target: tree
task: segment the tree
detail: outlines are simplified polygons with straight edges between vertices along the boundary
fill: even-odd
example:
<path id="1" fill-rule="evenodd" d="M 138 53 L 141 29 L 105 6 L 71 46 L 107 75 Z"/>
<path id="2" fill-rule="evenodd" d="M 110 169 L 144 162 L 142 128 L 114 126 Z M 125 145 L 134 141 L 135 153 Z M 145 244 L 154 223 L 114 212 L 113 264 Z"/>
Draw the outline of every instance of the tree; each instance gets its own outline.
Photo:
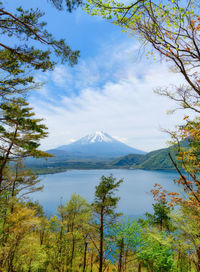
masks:
<path id="1" fill-rule="evenodd" d="M 79 51 L 72 51 L 68 45 L 66 44 L 64 39 L 57 40 L 45 29 L 46 23 L 40 20 L 44 14 L 39 9 L 33 10 L 34 9 L 25 10 L 21 7 L 18 8 L 14 14 L 6 9 L 3 3 L 0 3 L 0 21 L 1 23 L 0 32 L 5 41 L 0 43 L 0 67 L 2 74 L 0 81 L 0 96 L 4 97 L 11 94 L 21 93 L 31 88 L 35 87 L 35 82 L 32 74 L 32 70 L 42 70 L 40 71 L 52 70 L 56 62 L 56 58 L 60 58 L 62 62 L 67 62 L 71 65 L 75 64 L 79 55 Z M 66 1 L 69 12 L 80 2 L 78 1 Z M 52 0 L 56 7 L 59 8 L 59 2 L 61 7 L 62 1 L 57 0 Z M 14 39 L 14 43 L 10 42 L 10 38 Z"/>
<path id="2" fill-rule="evenodd" d="M 58 209 L 59 212 L 62 219 L 61 219 L 64 225 L 66 225 L 66 231 L 68 239 L 68 243 L 70 246 L 70 254 L 68 266 L 69 266 L 69 271 L 73 271 L 73 265 L 77 250 L 80 251 L 84 246 L 83 268 L 86 265 L 84 261 L 85 261 L 87 250 L 87 246 L 86 237 L 88 234 L 89 229 L 90 231 L 89 222 L 91 219 L 91 210 L 89 205 L 84 198 L 83 199 L 80 195 L 72 194 L 71 198 L 64 208 L 62 205 Z"/>
<path id="3" fill-rule="evenodd" d="M 172 227 L 170 215 L 170 208 L 167 204 L 167 202 L 161 200 L 154 204 L 153 205 L 154 212 L 153 214 L 147 213 L 145 214 L 149 223 L 150 224 L 154 226 L 158 226 L 160 229 L 160 231 L 166 230 L 169 231 Z"/>
<path id="4" fill-rule="evenodd" d="M 192 271 L 193 268 L 195 272 L 200 270 L 200 231 L 199 217 L 196 217 L 194 210 L 186 206 L 182 206 L 179 210 L 172 214 L 172 219 L 176 229 L 175 233 L 173 234 L 174 238 L 174 244 L 177 255 L 177 271 Z"/>
<path id="5" fill-rule="evenodd" d="M 109 243 L 111 247 L 111 250 L 113 257 L 118 263 L 117 268 L 118 266 L 118 272 L 126 271 L 130 268 L 128 267 L 133 267 L 136 259 L 137 261 L 137 257 L 136 255 L 139 251 L 140 247 L 143 243 L 141 235 L 142 235 L 142 230 L 141 226 L 137 221 L 124 218 L 115 224 L 113 224 L 108 232 L 109 232 L 110 239 Z"/>
<path id="6" fill-rule="evenodd" d="M 5 172 L 8 165 L 12 162 L 14 163 L 21 159 L 25 158 L 29 156 L 37 157 L 50 156 L 46 153 L 39 150 L 39 140 L 45 137 L 47 134 L 45 125 L 40 123 L 41 119 L 34 118 L 34 114 L 25 99 L 20 98 L 16 98 L 11 100 L 11 102 L 3 103 L 0 105 L 1 115 L 1 120 L 3 125 L 0 126 L 0 159 L 1 157 L 0 166 L 0 191 L 5 190 L 11 186 L 12 178 L 11 180 L 7 179 Z"/>
<path id="7" fill-rule="evenodd" d="M 48 135 L 46 126 L 41 123 L 41 119 L 37 119 L 25 99 L 21 95 L 31 89 L 37 88 L 41 85 L 36 83 L 32 72 L 52 70 L 57 62 L 58 58 L 64 63 L 68 62 L 71 65 L 76 64 L 79 55 L 79 51 L 72 51 L 63 39 L 57 40 L 45 29 L 46 22 L 42 22 L 43 13 L 38 9 L 34 9 L 25 10 L 20 6 L 14 13 L 7 10 L 2 2 L 0 2 L 0 32 L 2 36 L 2 41 L 0 44 L 0 69 L 1 73 L 0 82 L 0 205 L 0 270 L 9 272 L 14 271 L 45 271 L 50 261 L 46 259 L 46 254 L 43 249 L 43 245 L 44 241 L 49 234 L 44 226 L 48 221 L 40 214 L 40 218 L 35 216 L 36 210 L 30 202 L 28 206 L 18 199 L 18 192 L 22 196 L 27 193 L 33 192 L 40 189 L 37 185 L 39 181 L 36 176 L 32 175 L 29 170 L 24 169 L 22 161 L 28 156 L 38 157 L 48 157 L 48 154 L 39 150 L 40 140 Z M 80 4 L 79 0 L 75 1 L 66 1 L 66 6 L 69 13 L 74 8 Z M 62 0 L 50 0 L 60 10 L 62 6 Z M 51 234 L 48 239 L 51 240 L 53 235 Z M 37 212 L 40 213 L 39 207 Z"/>
<path id="8" fill-rule="evenodd" d="M 62 10 L 64 9 L 64 5 L 66 5 L 67 11 L 72 12 L 72 10 L 81 5 L 82 3 L 82 1 L 80 0 L 71 0 L 73 1 L 65 0 L 50 0 L 58 10 Z"/>
<path id="9" fill-rule="evenodd" d="M 181 73 L 185 79 L 185 83 L 180 86 L 161 88 L 156 91 L 161 95 L 164 95 L 175 101 L 180 109 L 188 109 L 197 114 L 197 118 L 192 120 L 188 115 L 184 117 L 185 124 L 178 127 L 176 131 L 170 133 L 172 137 L 172 143 L 177 145 L 177 157 L 179 164 L 175 161 L 169 152 L 169 156 L 173 164 L 180 176 L 175 182 L 181 186 L 186 194 L 183 196 L 176 192 L 168 192 L 161 187 L 158 183 L 152 191 L 156 200 L 171 206 L 178 205 L 182 207 L 182 227 L 179 226 L 179 235 L 186 238 L 186 250 L 180 250 L 180 246 L 177 246 L 178 259 L 184 260 L 183 254 L 189 255 L 188 266 L 181 267 L 180 269 L 191 269 L 189 263 L 192 260 L 196 267 L 196 271 L 199 271 L 199 233 L 198 235 L 200 212 L 200 178 L 199 174 L 200 166 L 200 121 L 199 117 L 200 109 L 200 76 L 199 72 L 200 50 L 200 41 L 199 37 L 200 31 L 200 7 L 198 1 L 181 1 L 177 0 L 159 1 L 138 0 L 127 4 L 123 2 L 113 1 L 94 1 L 90 0 L 86 6 L 87 11 L 93 15 L 99 15 L 110 20 L 115 24 L 119 25 L 127 32 L 131 35 L 137 35 L 144 45 L 150 46 L 149 54 L 166 61 L 173 66 L 170 68 L 175 72 Z M 148 264 L 150 271 L 171 271 L 174 269 L 172 264 L 173 255 L 170 246 L 165 244 L 160 245 L 160 238 L 156 240 L 151 238 L 144 252 L 143 259 L 148 260 Z M 158 222 L 163 229 L 163 220 L 167 219 L 166 208 L 159 206 L 157 210 L 157 214 L 150 217 L 150 221 L 154 223 Z M 187 141 L 188 145 L 185 148 L 181 146 L 181 141 Z M 190 214 L 190 220 L 187 219 Z"/>
<path id="10" fill-rule="evenodd" d="M 99 272 L 103 271 L 104 246 L 104 234 L 105 230 L 104 229 L 106 224 L 108 224 L 109 225 L 112 221 L 112 224 L 118 215 L 115 211 L 115 209 L 119 200 L 119 197 L 115 197 L 114 194 L 118 189 L 120 184 L 124 181 L 121 178 L 118 182 L 111 174 L 109 177 L 102 176 L 99 185 L 96 186 L 95 195 L 95 200 L 92 206 L 94 210 L 95 215 L 98 221 L 99 227 Z"/>
<path id="11" fill-rule="evenodd" d="M 26 195 L 39 191 L 43 189 L 43 186 L 39 186 L 40 180 L 38 177 L 31 173 L 30 169 L 26 169 L 22 162 L 21 161 L 17 161 L 16 163 L 9 168 L 4 172 L 4 180 L 8 180 L 6 189 L 10 192 L 10 197 L 13 198 L 17 197 L 20 199 L 24 198 Z"/>
<path id="12" fill-rule="evenodd" d="M 159 53 L 160 57 L 165 59 L 175 65 L 174 70 L 181 73 L 184 77 L 188 85 L 175 88 L 175 94 L 169 92 L 165 89 L 160 93 L 167 95 L 175 100 L 184 108 L 191 108 L 200 114 L 199 105 L 199 98 L 200 92 L 199 90 L 200 78 L 198 70 L 198 65 L 200 57 L 200 50 L 199 52 L 200 43 L 199 34 L 200 28 L 199 5 L 197 1 L 185 1 L 171 0 L 167 2 L 155 1 L 139 0 L 128 4 L 114 0 L 110 1 L 97 1 L 89 0 L 86 6 L 86 10 L 93 15 L 99 15 L 106 19 L 107 19 L 118 25 L 131 35 L 138 35 L 143 42 L 152 46 L 152 53 L 154 52 Z"/>
<path id="13" fill-rule="evenodd" d="M 84 271 L 86 267 L 87 249 L 87 243 L 86 239 L 90 230 L 89 222 L 91 219 L 91 214 L 90 205 L 86 201 L 86 200 L 79 195 L 73 194 L 68 202 L 64 205 L 60 205 L 58 208 L 58 216 L 51 218 L 49 227 L 51 235 L 51 240 L 47 247 L 48 247 L 47 253 L 50 264 L 54 271 L 65 271 L 72 272 L 70 271 L 80 270 Z"/>
<path id="14" fill-rule="evenodd" d="M 85 7 L 87 11 L 93 15 L 99 15 L 106 19 L 107 19 L 118 25 L 131 35 L 137 35 L 144 45 L 151 45 L 151 49 L 148 53 L 159 55 L 161 59 L 164 59 L 173 65 L 173 71 L 181 73 L 185 79 L 186 85 L 174 86 L 172 90 L 168 88 L 161 88 L 158 92 L 159 94 L 168 96 L 170 98 L 176 101 L 179 106 L 184 109 L 190 109 L 200 114 L 200 77 L 198 68 L 200 57 L 200 43 L 199 34 L 200 28 L 199 5 L 198 1 L 187 1 L 171 0 L 166 3 L 164 2 L 141 0 L 135 1 L 129 4 L 113 0 L 111 1 L 97 1 L 89 0 Z"/>
<path id="15" fill-rule="evenodd" d="M 172 250 L 172 241 L 169 236 L 169 239 L 166 234 L 162 233 L 156 233 L 151 230 L 151 232 L 144 233 L 143 238 L 144 243 L 143 244 L 140 249 L 140 251 L 138 254 L 138 258 L 140 261 L 141 259 L 144 266 L 147 267 L 148 271 L 153 272 L 171 272 L 175 271 L 174 266 L 174 253 Z"/>
<path id="16" fill-rule="evenodd" d="M 99 15 L 120 26 L 120 27 L 131 35 L 137 35 L 144 45 L 151 45 L 151 49 L 148 53 L 159 55 L 161 59 L 164 59 L 173 65 L 173 71 L 181 73 L 185 79 L 186 85 L 174 86 L 171 92 L 168 88 L 161 88 L 158 92 L 159 94 L 168 96 L 170 98 L 176 101 L 181 108 L 186 109 L 190 109 L 200 114 L 200 90 L 200 77 L 198 68 L 200 57 L 200 42 L 199 35 L 200 27 L 199 6 L 198 1 L 185 1 L 171 0 L 166 3 L 164 2 L 141 0 L 135 1 L 129 4 L 113 0 L 111 1 L 98 1 L 88 0 L 85 8 L 91 15 Z"/>
<path id="17" fill-rule="evenodd" d="M 26 204 L 18 203 L 14 205 L 12 213 L 7 212 L 2 225 L 3 232 L 3 236 L 1 237 L 0 244 L 1 245 L 0 250 L 0 271 L 6 271 L 10 272 L 15 271 L 20 271 L 18 265 L 23 258 L 27 259 L 27 258 L 31 259 L 31 255 L 33 250 L 29 245 L 28 240 L 26 242 L 24 241 L 27 237 L 32 238 L 32 247 L 34 240 L 34 244 L 37 244 L 37 238 L 32 237 L 32 235 L 39 226 L 40 222 L 39 218 L 35 216 L 35 211 L 31 209 L 27 208 Z M 25 253 L 20 255 L 20 251 Z"/>
<path id="18" fill-rule="evenodd" d="M 200 76 L 199 72 L 200 50 L 200 40 L 199 36 L 200 32 L 200 15 L 199 17 L 200 7 L 198 1 L 188 1 L 170 0 L 166 2 L 158 1 L 138 0 L 128 4 L 114 0 L 98 1 L 89 0 L 85 7 L 87 11 L 93 15 L 99 15 L 107 19 L 120 26 L 131 35 L 137 35 L 144 44 L 151 47 L 148 53 L 167 61 L 172 67 L 173 71 L 182 74 L 185 80 L 185 84 L 178 86 L 160 88 L 157 92 L 172 99 L 177 103 L 179 108 L 191 110 L 197 114 L 197 118 L 192 120 L 187 116 L 184 117 L 186 124 L 179 126 L 175 132 L 171 132 L 173 143 L 178 147 L 177 154 L 180 164 L 178 165 L 169 153 L 170 158 L 180 177 L 176 182 L 183 186 L 184 191 L 189 195 L 186 201 L 175 192 L 169 193 L 171 199 L 170 204 L 176 203 L 179 204 L 184 202 L 184 204 L 199 210 L 200 198 L 200 182 L 199 178 L 200 160 L 199 152 L 200 134 L 200 121 L 199 117 L 200 109 Z M 166 197 L 166 191 L 159 194 L 159 185 L 154 191 L 155 195 Z M 186 148 L 181 147 L 180 142 L 186 139 L 189 143 Z M 184 171 L 188 174 L 189 178 L 185 175 Z"/>

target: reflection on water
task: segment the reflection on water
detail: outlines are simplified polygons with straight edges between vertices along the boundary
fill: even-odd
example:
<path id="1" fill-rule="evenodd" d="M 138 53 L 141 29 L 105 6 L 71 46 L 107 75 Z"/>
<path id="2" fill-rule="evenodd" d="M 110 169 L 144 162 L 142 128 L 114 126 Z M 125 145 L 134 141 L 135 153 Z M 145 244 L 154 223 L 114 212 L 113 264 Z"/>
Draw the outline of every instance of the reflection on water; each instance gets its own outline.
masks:
<path id="1" fill-rule="evenodd" d="M 167 190 L 172 191 L 177 190 L 177 186 L 173 182 L 174 179 L 178 177 L 177 173 L 172 171 L 156 171 L 134 170 L 115 169 L 111 170 L 73 170 L 61 173 L 47 175 L 41 176 L 41 183 L 44 187 L 43 191 L 32 194 L 32 200 L 38 200 L 40 204 L 42 204 L 46 213 L 53 213 L 56 211 L 56 207 L 62 202 L 63 204 L 70 199 L 71 194 L 75 193 L 79 194 L 83 197 L 90 203 L 93 201 L 94 197 L 95 186 L 99 183 L 100 177 L 103 175 L 108 176 L 112 173 L 115 178 L 119 179 L 124 178 L 124 183 L 120 184 L 119 192 L 116 194 L 120 196 L 118 211 L 122 212 L 127 215 L 141 215 L 148 211 L 148 212 L 152 211 L 152 207 L 153 199 L 150 191 L 155 183 L 159 183 L 164 186 Z"/>

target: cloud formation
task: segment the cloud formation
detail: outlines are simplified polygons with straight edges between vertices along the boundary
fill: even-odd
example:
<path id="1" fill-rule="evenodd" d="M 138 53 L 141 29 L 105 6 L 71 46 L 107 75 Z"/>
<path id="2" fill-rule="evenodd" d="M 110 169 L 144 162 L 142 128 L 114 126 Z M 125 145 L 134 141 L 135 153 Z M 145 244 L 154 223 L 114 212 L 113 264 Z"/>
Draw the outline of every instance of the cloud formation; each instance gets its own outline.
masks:
<path id="1" fill-rule="evenodd" d="M 95 58 L 82 60 L 77 67 L 70 69 L 64 66 L 57 66 L 53 72 L 47 74 L 49 82 L 38 95 L 40 96 L 40 101 L 33 96 L 31 101 L 38 115 L 44 118 L 49 130 L 49 137 L 42 142 L 43 149 L 53 148 L 63 144 L 67 144 L 94 131 L 101 130 L 124 141 L 125 143 L 142 150 L 148 151 L 164 147 L 168 135 L 164 134 L 160 129 L 165 127 L 171 129 L 183 119 L 183 112 L 178 112 L 173 115 L 166 115 L 167 110 L 172 109 L 176 106 L 173 102 L 164 97 L 157 96 L 153 91 L 160 86 L 168 86 L 172 84 L 180 85 L 183 80 L 180 75 L 170 72 L 166 64 L 146 60 L 144 56 L 141 61 L 137 60 L 139 45 L 133 41 L 125 43 L 108 45 L 102 46 L 101 53 Z"/>

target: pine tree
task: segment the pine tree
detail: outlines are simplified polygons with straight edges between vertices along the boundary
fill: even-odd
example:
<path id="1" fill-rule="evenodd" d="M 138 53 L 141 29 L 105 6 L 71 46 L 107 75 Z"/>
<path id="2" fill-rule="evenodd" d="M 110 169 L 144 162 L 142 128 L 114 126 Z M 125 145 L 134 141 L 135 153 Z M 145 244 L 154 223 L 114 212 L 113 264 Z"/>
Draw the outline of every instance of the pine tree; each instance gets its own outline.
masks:
<path id="1" fill-rule="evenodd" d="M 70 47 L 66 43 L 64 39 L 57 40 L 45 29 L 46 23 L 42 21 L 44 13 L 39 10 L 39 8 L 25 10 L 21 7 L 17 8 L 15 12 L 12 12 L 6 9 L 6 5 L 0 2 L 0 33 L 3 38 L 0 44 L 0 69 L 1 73 L 0 82 L 0 97 L 5 97 L 12 94 L 21 93 L 35 87 L 35 81 L 32 75 L 33 69 L 43 71 L 52 70 L 59 58 L 63 64 L 66 62 L 71 65 L 76 64 L 79 55 L 79 51 L 72 51 Z M 67 1 L 69 7 L 68 11 L 71 11 L 79 1 Z M 52 0 L 52 1 L 58 9 L 62 1 L 58 0 Z M 11 37 L 15 42 L 10 42 Z"/>
<path id="2" fill-rule="evenodd" d="M 96 217 L 98 222 L 99 228 L 99 272 L 103 271 L 104 246 L 104 241 L 105 225 L 108 225 L 107 226 L 115 221 L 115 220 L 119 215 L 119 214 L 115 212 L 115 209 L 119 200 L 119 197 L 114 196 L 114 193 L 118 190 L 119 186 L 123 181 L 121 178 L 118 182 L 111 174 L 109 177 L 102 176 L 99 185 L 96 186 L 95 196 L 95 200 L 93 204 L 92 204 L 94 211 Z"/>
<path id="3" fill-rule="evenodd" d="M 38 157 L 49 156 L 47 153 L 43 152 L 38 149 L 40 144 L 39 140 L 47 136 L 47 129 L 45 125 L 41 123 L 41 119 L 34 118 L 34 114 L 25 99 L 17 98 L 13 99 L 9 102 L 1 103 L 0 108 L 1 123 L 0 126 L 0 187 L 0 191 L 5 190 L 12 185 L 11 184 L 12 180 L 7 179 L 8 175 L 6 173 L 7 167 L 10 166 L 12 167 L 14 163 L 29 156 Z"/>

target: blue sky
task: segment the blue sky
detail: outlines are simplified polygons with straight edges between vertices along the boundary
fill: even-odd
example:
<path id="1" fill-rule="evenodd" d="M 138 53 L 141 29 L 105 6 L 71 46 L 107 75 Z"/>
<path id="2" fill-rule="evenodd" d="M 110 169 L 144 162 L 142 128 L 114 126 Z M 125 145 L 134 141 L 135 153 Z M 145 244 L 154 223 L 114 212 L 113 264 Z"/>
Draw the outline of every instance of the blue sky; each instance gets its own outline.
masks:
<path id="1" fill-rule="evenodd" d="M 178 112 L 173 115 L 167 115 L 166 111 L 174 108 L 175 104 L 166 98 L 157 96 L 153 91 L 158 87 L 183 83 L 182 76 L 170 72 L 166 62 L 159 62 L 159 57 L 155 60 L 146 58 L 144 50 L 134 36 L 131 37 L 121 32 L 120 28 L 104 21 L 100 18 L 90 16 L 79 9 L 70 14 L 64 11 L 59 12 L 46 0 L 33 0 L 25 1 L 13 0 L 9 2 L 5 0 L 6 5 L 12 9 L 20 4 L 24 7 L 38 7 L 45 12 L 44 20 L 47 24 L 47 28 L 56 38 L 65 38 L 69 45 L 75 50 L 80 50 L 79 64 L 72 68 L 67 65 L 58 64 L 53 72 L 40 73 L 35 75 L 38 81 L 46 82 L 42 88 L 31 93 L 29 99 L 38 116 L 43 118 L 49 129 L 49 137 L 42 142 L 42 148 L 47 149 L 70 143 L 88 134 L 101 130 L 131 146 L 147 151 L 165 147 L 169 136 L 161 131 L 162 128 L 173 129 L 175 125 L 180 123 L 186 113 Z"/>

